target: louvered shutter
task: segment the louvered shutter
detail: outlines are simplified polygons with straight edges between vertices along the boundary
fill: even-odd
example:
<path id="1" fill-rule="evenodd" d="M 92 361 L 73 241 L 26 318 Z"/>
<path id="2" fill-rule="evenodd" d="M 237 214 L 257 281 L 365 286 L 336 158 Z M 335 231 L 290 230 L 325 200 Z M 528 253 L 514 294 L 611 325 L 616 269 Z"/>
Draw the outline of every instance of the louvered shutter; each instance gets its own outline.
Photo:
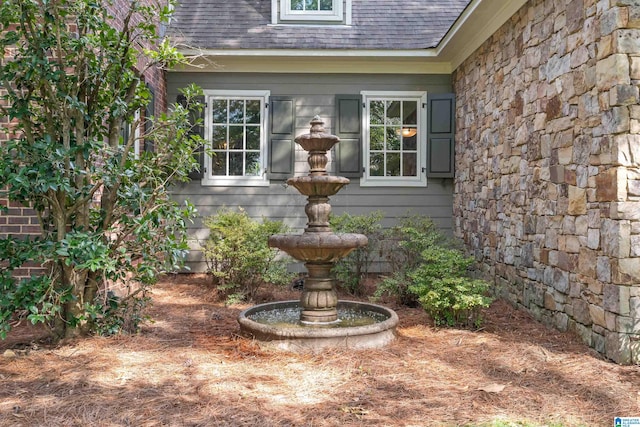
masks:
<path id="1" fill-rule="evenodd" d="M 271 96 L 269 101 L 270 113 L 268 156 L 269 159 L 268 178 L 274 180 L 285 180 L 293 176 L 294 172 L 295 150 L 294 133 L 295 135 L 295 101 L 292 97 Z"/>
<path id="2" fill-rule="evenodd" d="M 145 108 L 144 115 L 144 130 L 145 136 L 143 146 L 143 151 L 154 152 L 154 143 L 152 139 L 146 137 L 152 129 L 151 117 L 155 116 L 155 93 L 154 88 L 147 84 L 147 87 L 150 93 L 150 99 L 148 103 Z"/>
<path id="3" fill-rule="evenodd" d="M 361 125 L 362 121 L 362 99 L 360 95 L 336 95 L 335 100 L 335 119 L 334 132 L 340 138 L 340 142 L 336 147 L 336 157 L 337 161 L 336 172 L 337 175 L 349 178 L 359 178 L 363 175 L 362 156 Z"/>
<path id="4" fill-rule="evenodd" d="M 429 94 L 427 106 L 428 122 L 427 157 L 427 178 L 454 178 L 455 150 L 455 140 L 454 136 L 455 130 L 455 95 L 451 93 L 445 94 Z"/>

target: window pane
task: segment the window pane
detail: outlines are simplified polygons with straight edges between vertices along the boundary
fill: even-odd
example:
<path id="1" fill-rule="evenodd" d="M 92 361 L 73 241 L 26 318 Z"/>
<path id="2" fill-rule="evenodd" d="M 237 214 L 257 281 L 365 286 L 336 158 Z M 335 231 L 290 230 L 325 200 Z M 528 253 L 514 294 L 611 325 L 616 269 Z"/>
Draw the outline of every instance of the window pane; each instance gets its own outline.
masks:
<path id="1" fill-rule="evenodd" d="M 387 163 L 386 161 L 387 171 L 386 176 L 400 176 L 400 153 L 388 153 L 387 156 Z"/>
<path id="2" fill-rule="evenodd" d="M 392 125 L 401 125 L 400 112 L 400 105 L 401 105 L 400 101 L 387 101 L 386 123 Z"/>
<path id="3" fill-rule="evenodd" d="M 260 152 L 247 152 L 247 164 L 246 169 L 247 167 L 246 174 L 248 176 L 259 176 L 261 171 L 260 164 L 261 164 L 260 159 Z"/>
<path id="4" fill-rule="evenodd" d="M 212 107 L 213 123 L 227 123 L 227 100 L 221 100 L 217 99 L 212 101 Z"/>
<path id="5" fill-rule="evenodd" d="M 212 147 L 215 149 L 226 149 L 226 136 L 227 126 L 214 126 L 212 129 Z"/>
<path id="6" fill-rule="evenodd" d="M 402 141 L 403 139 L 403 150 L 417 150 L 417 133 L 415 128 L 403 128 L 402 132 L 403 136 Z M 413 135 L 414 136 L 408 136 L 406 135 Z"/>
<path id="7" fill-rule="evenodd" d="M 291 9 L 293 10 L 297 10 L 301 11 L 304 10 L 304 0 L 291 0 Z"/>
<path id="8" fill-rule="evenodd" d="M 370 158 L 370 176 L 384 176 L 384 153 L 371 153 Z"/>
<path id="9" fill-rule="evenodd" d="M 318 10 L 318 0 L 305 0 L 305 9 L 308 10 Z"/>
<path id="10" fill-rule="evenodd" d="M 403 153 L 403 171 L 402 176 L 417 176 L 417 153 Z"/>
<path id="11" fill-rule="evenodd" d="M 414 101 L 403 101 L 403 124 L 410 125 L 417 125 L 417 103 Z"/>
<path id="12" fill-rule="evenodd" d="M 212 175 L 226 175 L 226 152 L 214 152 L 212 159 Z"/>
<path id="13" fill-rule="evenodd" d="M 387 150 L 400 150 L 400 131 L 401 131 L 400 127 L 388 127 L 386 131 L 387 139 L 387 144 L 386 146 Z"/>
<path id="14" fill-rule="evenodd" d="M 372 127 L 370 130 L 370 148 L 373 150 L 384 150 L 384 127 Z"/>
<path id="15" fill-rule="evenodd" d="M 320 10 L 324 10 L 329 11 L 333 10 L 333 1 L 331 0 L 320 0 Z"/>
<path id="16" fill-rule="evenodd" d="M 230 100 L 229 105 L 229 123 L 239 124 L 243 123 L 244 117 L 244 100 Z"/>
<path id="17" fill-rule="evenodd" d="M 243 149 L 243 126 L 229 126 L 229 149 L 239 150 Z"/>
<path id="18" fill-rule="evenodd" d="M 246 149 L 251 150 L 260 150 L 260 128 L 257 126 L 246 126 Z"/>
<path id="19" fill-rule="evenodd" d="M 384 124 L 384 101 L 370 101 L 370 124 Z"/>
<path id="20" fill-rule="evenodd" d="M 256 100 L 248 100 L 246 104 L 246 123 L 256 124 L 260 123 L 260 101 Z"/>
<path id="21" fill-rule="evenodd" d="M 244 157 L 242 152 L 230 152 L 229 155 L 229 176 L 243 176 L 243 157 Z"/>

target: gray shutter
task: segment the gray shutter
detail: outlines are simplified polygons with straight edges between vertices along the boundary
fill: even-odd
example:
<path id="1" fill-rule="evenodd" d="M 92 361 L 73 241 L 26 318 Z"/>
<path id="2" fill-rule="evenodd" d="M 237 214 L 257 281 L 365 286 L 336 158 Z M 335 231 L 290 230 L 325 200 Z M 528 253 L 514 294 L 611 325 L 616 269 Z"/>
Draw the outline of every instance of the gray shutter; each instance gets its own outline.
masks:
<path id="1" fill-rule="evenodd" d="M 455 131 L 455 95 L 451 93 L 445 94 L 429 94 L 427 106 L 428 122 L 427 153 L 427 178 L 453 178 L 454 174 L 455 152 L 454 153 L 455 141 L 454 135 Z"/>
<path id="2" fill-rule="evenodd" d="M 152 123 L 150 119 L 151 117 L 155 116 L 155 92 L 153 87 L 148 84 L 147 83 L 147 87 L 150 93 L 150 99 L 145 108 L 144 117 L 144 128 L 145 136 L 143 144 L 143 151 L 154 152 L 154 142 L 151 138 L 147 138 L 146 136 L 152 128 Z"/>
<path id="3" fill-rule="evenodd" d="M 268 178 L 275 180 L 285 180 L 293 176 L 294 172 L 295 150 L 294 133 L 295 135 L 295 101 L 292 97 L 271 96 L 269 101 L 270 113 L 269 138 L 268 153 L 269 159 Z"/>
<path id="4" fill-rule="evenodd" d="M 203 178 L 205 170 L 204 159 L 204 148 L 201 144 L 194 154 L 194 158 L 196 158 L 200 166 L 199 170 L 194 169 L 189 174 L 189 178 L 193 180 L 199 180 Z M 192 123 L 201 118 L 201 123 L 193 127 L 190 133 L 192 135 L 198 135 L 202 138 L 204 138 L 204 121 L 203 123 L 205 109 L 203 107 L 201 111 L 191 111 L 190 120 Z M 185 107 L 186 98 L 181 94 L 177 96 L 177 103 Z M 204 105 L 205 101 L 204 96 L 199 96 L 194 99 Z"/>
<path id="5" fill-rule="evenodd" d="M 363 173 L 362 160 L 362 147 L 361 134 L 362 100 L 360 95 L 336 95 L 335 100 L 336 109 L 335 114 L 334 133 L 340 138 L 340 142 L 336 145 L 336 158 L 337 162 L 336 171 L 336 175 L 351 178 L 357 178 L 361 177 Z"/>

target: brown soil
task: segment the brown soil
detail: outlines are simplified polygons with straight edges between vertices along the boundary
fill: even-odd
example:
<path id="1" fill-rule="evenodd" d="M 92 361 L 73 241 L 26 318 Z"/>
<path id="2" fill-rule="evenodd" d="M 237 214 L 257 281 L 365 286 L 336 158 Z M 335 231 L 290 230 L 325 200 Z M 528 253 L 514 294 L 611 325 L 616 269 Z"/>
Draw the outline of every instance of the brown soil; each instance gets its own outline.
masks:
<path id="1" fill-rule="evenodd" d="M 182 275 L 165 279 L 154 289 L 153 323 L 148 323 L 136 336 L 96 337 L 53 347 L 37 343 L 37 329 L 19 326 L 0 347 L 13 349 L 0 357 L 0 426 L 407 426 L 478 425 L 501 426 L 521 425 L 612 426 L 614 416 L 640 416 L 640 366 L 619 366 L 602 359 L 571 336 L 547 328 L 499 300 L 487 312 L 483 331 L 434 328 L 422 310 L 394 307 L 400 318 L 397 341 L 381 350 L 332 350 L 322 354 L 281 352 L 262 348 L 255 342 L 238 336 L 237 314 L 246 306 L 227 307 L 219 301 L 204 276 Z M 260 299 L 296 297 L 290 292 L 272 290 Z"/>

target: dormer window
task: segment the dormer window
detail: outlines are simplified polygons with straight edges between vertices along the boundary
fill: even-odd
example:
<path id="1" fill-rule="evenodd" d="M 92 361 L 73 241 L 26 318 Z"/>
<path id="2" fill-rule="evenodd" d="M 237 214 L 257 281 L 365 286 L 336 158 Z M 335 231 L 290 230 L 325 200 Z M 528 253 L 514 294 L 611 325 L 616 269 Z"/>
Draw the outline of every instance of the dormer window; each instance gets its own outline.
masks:
<path id="1" fill-rule="evenodd" d="M 337 21 L 340 23 L 350 24 L 350 13 L 345 14 L 345 8 L 350 12 L 351 0 L 346 0 L 346 7 L 345 0 L 279 0 L 272 2 L 275 7 L 278 2 L 279 10 L 279 21 L 283 23 L 308 22 L 310 21 L 314 23 L 328 22 L 333 24 Z"/>

